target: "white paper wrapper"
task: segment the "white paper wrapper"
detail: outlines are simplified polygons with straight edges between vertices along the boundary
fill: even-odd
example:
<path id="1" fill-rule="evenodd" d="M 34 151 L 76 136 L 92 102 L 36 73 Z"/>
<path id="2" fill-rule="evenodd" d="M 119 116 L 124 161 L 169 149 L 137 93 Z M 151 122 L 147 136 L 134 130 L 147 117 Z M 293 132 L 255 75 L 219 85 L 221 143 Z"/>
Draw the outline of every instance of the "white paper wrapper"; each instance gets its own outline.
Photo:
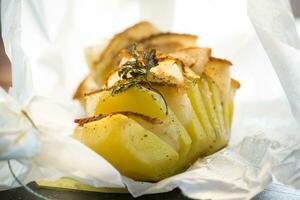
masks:
<path id="1" fill-rule="evenodd" d="M 176 187 L 180 188 L 187 197 L 198 199 L 249 199 L 264 189 L 275 178 L 280 182 L 300 189 L 300 159 L 299 126 L 295 119 L 300 120 L 300 60 L 299 41 L 292 15 L 286 0 L 249 0 L 247 7 L 250 18 L 262 44 L 272 64 L 270 64 L 247 17 L 246 1 L 209 1 L 178 1 L 175 7 L 171 1 L 151 1 L 151 9 L 166 13 L 166 18 L 150 17 L 151 12 L 138 12 L 139 9 L 149 8 L 149 1 L 88 1 L 46 1 L 2 0 L 1 4 L 2 32 L 6 51 L 12 62 L 13 72 L 13 87 L 8 94 L 0 89 L 0 187 L 4 189 L 17 186 L 8 169 L 6 159 L 17 159 L 12 163 L 15 173 L 26 183 L 33 180 L 46 179 L 56 180 L 61 177 L 70 177 L 96 187 L 127 187 L 133 196 L 170 191 Z M 235 115 L 230 145 L 221 151 L 195 163 L 188 171 L 155 183 L 141 183 L 122 176 L 105 160 L 70 136 L 74 128 L 73 119 L 81 113 L 79 105 L 72 101 L 71 97 L 80 80 L 86 75 L 87 69 L 83 55 L 84 48 L 90 44 L 107 42 L 110 35 L 141 19 L 150 19 L 164 30 L 189 31 L 200 35 L 200 44 L 212 47 L 215 55 L 225 57 L 234 62 L 233 74 L 241 82 L 242 88 L 237 92 Z M 186 28 L 186 23 L 183 19 L 187 20 L 198 10 L 199 25 Z M 37 131 L 21 111 L 26 111 L 37 126 Z M 233 6 L 233 10 L 217 9 L 228 3 Z M 214 8 L 225 19 L 214 19 Z M 232 28 L 227 28 L 237 17 L 241 21 Z M 191 11 L 183 13 L 182 8 Z M 213 31 L 218 26 L 221 30 Z M 236 9 L 238 5 L 243 9 Z"/>

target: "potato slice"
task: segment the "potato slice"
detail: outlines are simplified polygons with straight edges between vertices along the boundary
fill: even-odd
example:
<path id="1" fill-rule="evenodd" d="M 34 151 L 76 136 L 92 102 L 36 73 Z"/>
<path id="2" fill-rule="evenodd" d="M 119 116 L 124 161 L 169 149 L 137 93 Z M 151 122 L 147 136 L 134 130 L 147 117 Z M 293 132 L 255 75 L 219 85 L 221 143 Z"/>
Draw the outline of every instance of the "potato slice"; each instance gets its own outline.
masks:
<path id="1" fill-rule="evenodd" d="M 189 156 L 187 156 L 187 165 L 185 166 L 190 166 L 195 161 L 199 158 L 200 158 L 206 155 L 209 149 L 210 143 L 210 141 L 205 132 L 201 124 L 198 119 L 196 114 L 194 110 L 193 109 L 190 117 L 190 121 L 185 125 L 186 129 L 190 135 L 192 142 L 191 148 L 189 154 Z"/>
<path id="2" fill-rule="evenodd" d="M 183 84 L 184 80 L 183 71 L 183 63 L 177 59 L 172 58 L 168 57 L 161 57 L 160 59 L 159 57 L 159 61 L 158 65 L 150 70 L 149 81 L 159 82 L 163 80 L 165 80 L 169 82 L 169 83 L 178 84 Z M 109 88 L 116 84 L 119 81 L 123 79 L 118 75 L 118 72 L 122 69 L 121 65 L 120 67 L 110 73 L 108 77 L 106 78 L 105 82 L 105 86 Z M 158 79 L 157 80 L 153 79 L 153 75 L 154 76 Z"/>
<path id="3" fill-rule="evenodd" d="M 237 80 L 233 79 L 231 79 L 231 86 L 233 90 L 234 94 L 233 92 L 231 96 L 234 96 L 235 95 L 235 91 L 240 88 L 240 84 Z"/>
<path id="4" fill-rule="evenodd" d="M 234 108 L 234 104 L 232 99 L 229 99 L 228 106 L 229 104 L 228 108 L 229 112 L 228 110 L 229 116 L 229 123 L 230 127 L 229 127 L 231 130 L 231 126 L 233 118 Z"/>
<path id="5" fill-rule="evenodd" d="M 183 71 L 183 63 L 177 59 L 166 57 L 158 59 L 160 60 L 160 61 L 158 65 L 150 70 L 150 72 L 151 72 L 158 77 L 169 80 L 170 82 L 178 84 L 183 84 L 184 80 Z"/>
<path id="6" fill-rule="evenodd" d="M 221 93 L 218 87 L 212 80 L 208 79 L 208 83 L 210 90 L 212 94 L 213 107 L 216 114 L 221 128 L 221 132 L 225 135 L 228 135 L 228 131 L 226 130 L 225 125 L 223 113 L 223 108 L 222 104 L 223 104 L 221 96 Z"/>
<path id="7" fill-rule="evenodd" d="M 186 164 L 185 162 L 189 152 L 190 152 L 191 143 L 192 143 L 191 139 L 189 135 L 184 127 L 179 121 L 171 109 L 169 107 L 169 112 L 166 118 L 164 119 L 162 124 L 155 124 L 137 117 L 132 118 L 145 128 L 155 134 L 172 147 L 179 155 L 179 159 L 177 163 L 176 164 L 176 171 L 181 171 L 184 167 Z"/>
<path id="8" fill-rule="evenodd" d="M 130 88 L 113 96 L 111 94 L 111 90 L 106 90 L 96 93 L 87 96 L 87 111 L 90 116 L 92 115 L 107 114 L 114 112 L 129 111 L 133 112 L 140 113 L 147 116 L 160 119 L 164 119 L 166 116 L 166 106 L 161 96 L 157 93 L 146 88 L 138 86 L 134 86 Z"/>
<path id="9" fill-rule="evenodd" d="M 202 125 L 205 132 L 210 141 L 210 147 L 215 140 L 216 142 L 216 133 L 210 120 L 205 103 L 200 93 L 198 85 L 197 80 L 193 80 L 195 81 L 187 81 L 188 86 L 189 84 L 188 91 L 188 95 L 192 105 L 193 109 L 194 109 L 197 116 Z"/>
<path id="10" fill-rule="evenodd" d="M 232 65 L 231 62 L 230 62 L 226 60 L 215 58 L 211 58 L 210 60 L 205 67 L 203 73 L 212 79 L 217 85 L 221 91 L 223 100 L 227 98 L 227 94 L 228 96 L 230 94 L 231 80 L 229 67 Z"/>
<path id="11" fill-rule="evenodd" d="M 73 97 L 73 99 L 77 99 L 81 104 L 84 108 L 85 104 L 85 101 L 84 94 L 89 91 L 98 89 L 98 86 L 91 75 L 89 73 L 89 75 L 85 77 L 83 81 L 81 82 L 76 91 Z"/>
<path id="12" fill-rule="evenodd" d="M 203 75 L 201 79 L 198 83 L 199 90 L 203 99 L 205 103 L 206 110 L 208 114 L 210 122 L 214 128 L 214 131 L 216 135 L 216 139 L 213 142 L 212 147 L 210 147 L 210 149 L 209 154 L 210 154 L 222 148 L 227 144 L 229 137 L 229 131 L 227 127 L 226 126 L 226 120 L 224 116 L 224 102 L 221 97 L 221 93 L 219 89 L 215 83 L 208 77 L 204 75 Z"/>
<path id="13" fill-rule="evenodd" d="M 228 98 L 224 101 L 223 106 L 223 113 L 225 124 L 226 127 L 229 132 L 230 132 L 231 128 L 233 112 L 233 102 L 232 98 Z"/>
<path id="14" fill-rule="evenodd" d="M 231 130 L 231 126 L 233 117 L 234 105 L 233 101 L 235 94 L 236 91 L 240 86 L 239 82 L 235 81 L 237 80 L 232 79 L 231 84 L 230 96 L 228 97 L 224 103 L 223 111 L 225 120 L 226 126 L 228 130 Z"/>
<path id="15" fill-rule="evenodd" d="M 220 91 L 216 84 L 211 80 L 208 81 L 208 82 L 210 89 L 212 93 L 212 97 L 214 106 L 213 107 L 219 122 L 220 128 L 221 126 L 221 133 L 219 133 L 220 137 L 217 141 L 218 142 L 214 145 L 215 147 L 216 148 L 211 151 L 216 151 L 223 147 L 227 145 L 230 135 L 230 129 L 231 123 L 230 123 L 228 128 L 226 125 L 226 119 L 224 115 L 223 109 L 224 105 L 225 102 L 223 101 L 222 100 Z"/>
<path id="16" fill-rule="evenodd" d="M 112 116 L 104 118 L 100 120 L 84 124 L 82 134 L 77 134 L 75 137 L 106 159 L 123 174 L 136 180 L 145 181 L 158 181 L 173 174 L 175 164 L 178 160 L 178 153 L 171 147 L 157 136 L 144 128 L 132 119 L 120 114 L 117 114 Z"/>
<path id="17" fill-rule="evenodd" d="M 182 61 L 186 67 L 188 67 L 192 69 L 195 73 L 199 75 L 203 72 L 205 65 L 209 62 L 211 54 L 211 49 L 209 48 L 191 47 L 189 48 L 184 48 L 172 53 L 168 54 L 170 56 L 174 58 L 176 58 Z"/>
<path id="18" fill-rule="evenodd" d="M 169 106 L 178 118 L 185 128 L 189 135 L 192 141 L 191 147 L 188 155 L 185 161 L 186 165 L 183 167 L 187 167 L 191 164 L 198 158 L 206 154 L 208 150 L 210 143 L 209 139 L 206 134 L 193 108 L 186 92 L 184 89 L 173 87 L 156 87 L 163 95 L 167 101 Z"/>
<path id="19" fill-rule="evenodd" d="M 196 46 L 197 42 L 197 36 L 188 34 L 168 33 L 158 33 L 160 34 L 153 35 L 149 37 L 143 39 L 138 43 L 140 47 L 147 48 L 153 48 L 159 51 L 164 53 L 168 53 L 173 52 L 179 49 L 189 47 Z"/>
<path id="20" fill-rule="evenodd" d="M 125 48 L 132 43 L 138 41 L 142 39 L 150 36 L 154 34 L 158 34 L 160 31 L 149 22 L 141 22 L 136 24 L 122 32 L 114 36 L 113 38 L 99 56 L 97 60 L 95 60 L 90 64 L 90 68 L 93 73 L 94 78 L 101 87 L 103 84 L 104 78 L 106 78 L 110 72 L 110 71 L 114 69 L 119 61 L 117 57 L 121 49 Z"/>

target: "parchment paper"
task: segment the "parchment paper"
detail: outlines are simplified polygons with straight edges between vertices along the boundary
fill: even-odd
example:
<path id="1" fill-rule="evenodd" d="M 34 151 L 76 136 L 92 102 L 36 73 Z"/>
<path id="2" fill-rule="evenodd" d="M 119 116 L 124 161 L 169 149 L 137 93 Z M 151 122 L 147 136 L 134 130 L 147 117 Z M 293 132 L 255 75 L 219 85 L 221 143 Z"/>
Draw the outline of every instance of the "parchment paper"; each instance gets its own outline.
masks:
<path id="1" fill-rule="evenodd" d="M 70 100 L 75 88 L 88 71 L 83 56 L 83 49 L 90 43 L 105 43 L 111 35 L 142 18 L 150 18 L 133 14 L 138 8 L 147 8 L 147 1 L 142 1 L 142 6 L 136 1 L 91 1 L 76 1 L 40 1 L 2 0 L 1 5 L 2 33 L 6 51 L 12 63 L 13 79 L 13 86 L 8 94 L 0 88 L 0 182 L 1 190 L 17 186 L 7 167 L 6 159 L 13 159 L 13 170 L 25 184 L 33 180 L 46 179 L 55 180 L 63 176 L 74 178 L 83 183 L 98 187 L 127 187 L 133 196 L 170 191 L 176 187 L 180 188 L 187 197 L 198 199 L 249 199 L 267 187 L 273 179 L 296 188 L 300 189 L 300 147 L 299 143 L 300 97 L 300 62 L 299 41 L 293 17 L 287 0 L 249 0 L 242 13 L 243 17 L 248 13 L 254 28 L 245 26 L 243 33 L 237 31 L 230 33 L 230 29 L 224 29 L 224 36 L 222 40 L 222 31 L 215 35 L 215 40 L 204 34 L 216 55 L 222 55 L 234 62 L 233 76 L 241 82 L 242 88 L 237 92 L 232 136 L 228 147 L 202 160 L 198 160 L 188 171 L 155 183 L 137 182 L 123 176 L 104 159 L 71 137 L 75 125 L 71 122 L 82 113 L 78 103 Z M 166 5 L 173 2 L 167 1 L 164 6 L 156 6 L 164 8 L 169 17 L 173 16 L 174 7 Z M 158 23 L 161 25 L 178 31 L 175 21 Z M 26 111 L 39 129 L 34 128 L 22 111 Z M 96 21 L 103 18 L 107 19 L 98 26 Z M 231 34 L 232 40 L 226 40 Z M 213 42 L 211 41 L 231 41 L 227 42 Z M 154 18 L 154 23 L 160 19 Z M 218 23 L 223 23 L 221 18 Z"/>

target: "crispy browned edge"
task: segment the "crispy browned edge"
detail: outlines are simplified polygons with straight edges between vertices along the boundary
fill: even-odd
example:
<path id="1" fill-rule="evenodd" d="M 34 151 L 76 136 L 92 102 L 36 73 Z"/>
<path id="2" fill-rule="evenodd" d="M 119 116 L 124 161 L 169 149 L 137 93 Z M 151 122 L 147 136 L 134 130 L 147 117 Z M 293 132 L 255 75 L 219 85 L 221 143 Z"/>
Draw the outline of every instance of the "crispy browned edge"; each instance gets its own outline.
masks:
<path id="1" fill-rule="evenodd" d="M 155 124 L 162 124 L 163 122 L 163 121 L 157 118 L 154 118 L 144 115 L 143 114 L 129 111 L 122 111 L 118 112 L 114 112 L 107 114 L 102 114 L 95 116 L 85 118 L 75 119 L 74 122 L 78 124 L 80 126 L 82 126 L 87 123 L 97 121 L 107 117 L 110 117 L 117 114 L 121 114 L 127 116 L 131 116 L 140 118 L 150 123 Z"/>
<path id="2" fill-rule="evenodd" d="M 186 66 L 184 62 L 180 60 L 180 58 L 173 57 L 175 53 L 176 54 L 178 52 L 183 52 L 185 51 L 187 53 L 186 51 L 192 50 L 203 49 L 208 49 L 209 53 L 210 57 L 209 55 L 208 61 L 212 60 L 211 59 L 211 48 L 205 47 L 201 47 L 193 46 L 191 47 L 187 47 L 179 49 L 176 51 L 169 54 L 172 58 L 175 58 L 181 61 L 182 63 L 183 69 L 182 67 L 184 73 L 185 71 L 185 67 L 187 67 L 192 68 L 192 67 L 195 63 L 194 64 L 190 66 Z"/>
<path id="3" fill-rule="evenodd" d="M 210 57 L 211 62 L 212 61 L 216 61 L 223 62 L 223 63 L 229 65 L 227 66 L 232 66 L 232 63 L 228 60 L 214 57 Z"/>
<path id="4" fill-rule="evenodd" d="M 190 34 L 179 33 L 167 32 L 160 32 L 162 33 L 155 34 L 145 38 L 141 39 L 138 43 L 141 43 L 149 41 L 153 39 L 160 38 L 158 37 L 173 36 L 178 36 L 189 37 L 196 40 L 198 39 L 198 36 Z"/>
<path id="5" fill-rule="evenodd" d="M 81 82 L 77 88 L 77 89 L 74 95 L 73 94 L 73 99 L 75 99 L 79 100 L 84 96 L 85 90 L 84 92 L 86 83 L 91 77 L 90 73 L 89 75 L 86 76 Z"/>
<path id="6" fill-rule="evenodd" d="M 175 52 L 174 53 L 178 52 L 179 50 L 179 52 L 182 51 L 190 50 L 202 48 L 206 48 L 210 50 L 211 53 L 211 48 L 207 47 L 200 47 L 196 46 L 192 46 L 190 47 L 186 47 L 179 49 Z"/>
<path id="7" fill-rule="evenodd" d="M 203 49 L 208 49 L 209 51 L 210 56 L 212 53 L 212 49 L 208 47 L 202 47 L 194 46 L 190 46 L 192 47 L 187 47 L 179 49 L 175 52 L 171 52 L 174 53 L 184 51 L 190 50 Z M 211 55 L 209 58 L 213 58 Z M 217 57 L 216 59 L 218 59 Z"/>
<path id="8" fill-rule="evenodd" d="M 141 21 L 143 22 L 140 22 L 131 26 L 123 31 L 115 35 L 111 40 L 108 45 L 103 51 L 100 55 L 98 60 L 96 60 L 94 61 L 94 65 L 98 64 L 104 57 L 106 57 L 109 52 L 107 54 L 107 49 L 109 49 L 113 46 L 115 41 L 118 40 L 119 36 L 120 38 L 121 36 L 126 34 L 132 30 L 138 28 L 136 27 L 142 26 L 146 24 L 148 24 L 152 26 L 154 26 L 149 22 L 145 21 Z"/>
<path id="9" fill-rule="evenodd" d="M 236 89 L 239 89 L 241 85 L 240 84 L 238 81 L 232 78 L 231 79 L 231 86 Z"/>
<path id="10" fill-rule="evenodd" d="M 232 66 L 232 63 L 229 61 L 228 60 L 214 57 L 211 57 L 210 60 L 213 61 L 218 61 L 222 62 L 227 65 L 228 65 L 228 67 Z M 238 81 L 232 78 L 231 79 L 231 86 L 235 89 L 239 89 L 241 85 Z"/>
<path id="11" fill-rule="evenodd" d="M 231 62 L 225 59 L 215 58 L 216 57 L 211 57 L 211 60 L 220 61 L 224 63 L 225 64 L 229 65 L 230 66 L 228 67 L 233 66 Z M 231 79 L 231 86 L 236 89 L 239 89 L 241 85 L 238 81 L 232 78 Z"/>

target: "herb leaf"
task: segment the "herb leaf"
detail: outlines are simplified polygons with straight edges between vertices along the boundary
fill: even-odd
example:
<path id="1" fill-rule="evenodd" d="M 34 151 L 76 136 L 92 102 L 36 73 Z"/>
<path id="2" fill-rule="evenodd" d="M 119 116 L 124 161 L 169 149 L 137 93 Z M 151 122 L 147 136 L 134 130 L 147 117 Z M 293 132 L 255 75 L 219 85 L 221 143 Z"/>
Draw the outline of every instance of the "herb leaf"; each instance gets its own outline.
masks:
<path id="1" fill-rule="evenodd" d="M 112 96 L 113 96 L 130 88 L 133 86 L 142 86 L 142 84 L 146 82 L 150 89 L 155 92 L 159 94 L 162 98 L 165 104 L 166 108 L 166 114 L 168 114 L 168 107 L 165 99 L 161 93 L 156 89 L 152 87 L 150 82 L 148 80 L 148 75 L 151 69 L 152 68 L 156 67 L 158 64 L 158 60 L 156 56 L 156 50 L 154 49 L 148 50 L 144 50 L 141 55 L 137 50 L 137 46 L 135 43 L 127 47 L 128 52 L 133 58 L 122 65 L 122 69 L 118 72 L 118 76 L 124 80 L 121 84 L 114 86 L 112 90 Z"/>
<path id="2" fill-rule="evenodd" d="M 129 81 L 130 80 L 126 81 L 126 82 L 116 86 L 112 89 L 112 94 L 111 92 L 112 96 L 113 96 L 128 89 L 133 86 L 137 84 L 136 81 L 133 80 Z"/>
<path id="3" fill-rule="evenodd" d="M 146 70 L 149 70 L 154 67 L 158 65 L 158 59 L 156 57 L 156 50 L 154 49 L 149 50 L 151 51 L 145 51 L 145 53 L 143 55 L 145 67 L 148 69 Z"/>

